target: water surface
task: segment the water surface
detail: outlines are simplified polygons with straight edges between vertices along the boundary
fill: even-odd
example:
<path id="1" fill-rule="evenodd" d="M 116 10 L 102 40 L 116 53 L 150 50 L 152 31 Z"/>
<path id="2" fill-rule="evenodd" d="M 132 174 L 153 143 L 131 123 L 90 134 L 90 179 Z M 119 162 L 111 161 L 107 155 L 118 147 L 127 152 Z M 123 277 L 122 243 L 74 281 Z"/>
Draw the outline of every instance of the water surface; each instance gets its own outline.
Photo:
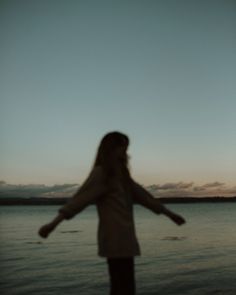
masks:
<path id="1" fill-rule="evenodd" d="M 236 203 L 200 203 L 198 204 L 174 204 L 166 206 L 185 217 L 187 221 L 186 225 L 179 227 L 164 216 L 155 214 L 142 207 L 136 206 L 135 211 L 136 229 L 143 256 L 136 258 L 137 295 L 152 295 L 156 294 L 175 295 L 205 295 L 209 294 L 230 295 L 236 294 L 236 284 L 235 280 L 236 266 Z M 0 294 L 15 295 L 23 295 L 39 294 L 46 295 L 53 294 L 62 295 L 66 294 L 95 295 L 104 295 L 109 293 L 109 280 L 107 270 L 106 260 L 97 256 L 96 232 L 97 228 L 97 215 L 95 207 L 91 206 L 71 220 L 62 222 L 48 239 L 41 239 L 37 233 L 40 226 L 50 221 L 57 213 L 59 206 L 0 206 L 1 265 Z"/>

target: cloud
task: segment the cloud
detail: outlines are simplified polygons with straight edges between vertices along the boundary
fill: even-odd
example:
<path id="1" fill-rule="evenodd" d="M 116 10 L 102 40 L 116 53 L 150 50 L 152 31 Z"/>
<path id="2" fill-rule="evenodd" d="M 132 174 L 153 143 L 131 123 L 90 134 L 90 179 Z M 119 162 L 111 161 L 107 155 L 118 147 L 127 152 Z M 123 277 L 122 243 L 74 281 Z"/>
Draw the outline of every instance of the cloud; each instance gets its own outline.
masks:
<path id="1" fill-rule="evenodd" d="M 79 185 L 77 184 L 65 184 L 59 185 L 47 186 L 43 184 L 31 184 L 23 185 L 7 184 L 6 182 L 2 181 L 0 183 L 0 197 L 24 197 L 22 198 L 29 197 L 65 197 L 70 196 L 78 189 Z"/>
<path id="2" fill-rule="evenodd" d="M 193 191 L 197 191 L 195 192 L 200 191 L 205 191 L 206 189 L 206 187 L 200 186 L 195 186 L 194 188 L 193 186 Z"/>
<path id="3" fill-rule="evenodd" d="M 74 184 L 65 184 L 63 185 L 56 185 L 51 188 L 53 189 L 49 191 L 42 194 L 41 197 L 52 197 L 56 198 L 65 197 L 70 197 L 75 193 L 79 186 L 80 185 Z"/>
<path id="4" fill-rule="evenodd" d="M 216 182 L 207 183 L 203 185 L 195 185 L 194 182 L 169 182 L 162 184 L 155 184 L 145 187 L 153 196 L 158 197 L 201 197 L 220 196 L 229 197 L 236 196 L 236 186 L 230 187 L 226 186 L 226 184 L 221 182 L 215 181 Z M 79 186 L 78 184 L 67 184 L 47 186 L 43 184 L 37 185 L 33 184 L 23 185 L 19 185 L 9 184 L 2 180 L 0 183 L 0 197 L 20 197 L 24 198 L 29 197 L 42 197 L 53 198 L 68 197 L 72 197 L 74 193 L 78 190 Z"/>
<path id="5" fill-rule="evenodd" d="M 221 182 L 215 181 L 216 182 L 207 183 L 203 185 L 196 185 L 192 182 L 188 183 L 181 182 L 173 183 L 168 183 L 170 182 L 160 185 L 152 185 L 147 187 L 147 190 L 152 194 L 157 197 L 200 197 L 223 196 L 228 197 L 232 196 L 236 196 L 236 187 L 227 187 L 226 184 Z"/>
<path id="6" fill-rule="evenodd" d="M 150 189 L 155 190 L 168 190 L 172 189 L 170 190 L 180 189 L 184 189 L 192 187 L 193 183 L 194 182 L 188 183 L 179 182 L 177 183 L 166 183 L 162 185 L 153 185 L 149 186 Z"/>
<path id="7" fill-rule="evenodd" d="M 6 182 L 2 180 L 0 180 L 0 187 L 7 185 L 6 184 Z"/>
<path id="8" fill-rule="evenodd" d="M 190 188 L 193 184 L 193 182 L 189 183 L 177 182 L 179 183 L 167 183 L 163 185 L 161 185 L 160 184 L 159 189 L 163 190 L 174 189 L 185 189 Z"/>
<path id="9" fill-rule="evenodd" d="M 216 181 L 217 182 L 208 183 L 202 186 L 202 187 L 207 188 L 211 188 L 220 187 L 225 185 L 225 183 L 223 183 Z"/>
<path id="10" fill-rule="evenodd" d="M 235 187 L 229 188 L 228 187 L 228 192 L 235 195 L 236 197 L 236 185 Z"/>

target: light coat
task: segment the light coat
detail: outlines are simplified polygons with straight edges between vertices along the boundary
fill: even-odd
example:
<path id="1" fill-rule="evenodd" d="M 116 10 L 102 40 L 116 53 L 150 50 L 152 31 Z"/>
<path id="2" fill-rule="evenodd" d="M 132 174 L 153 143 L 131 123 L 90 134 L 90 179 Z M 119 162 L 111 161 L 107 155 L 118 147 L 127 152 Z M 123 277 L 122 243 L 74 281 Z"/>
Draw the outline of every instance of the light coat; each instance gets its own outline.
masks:
<path id="1" fill-rule="evenodd" d="M 135 181 L 131 179 L 131 185 L 129 190 L 125 189 L 121 182 L 118 178 L 111 187 L 107 187 L 105 174 L 102 167 L 96 166 L 82 185 L 72 198 L 63 206 L 59 209 L 59 213 L 62 213 L 66 219 L 70 219 L 80 212 L 90 204 L 95 204 L 97 208 L 99 220 L 98 231 L 98 256 L 113 258 L 118 257 L 130 257 L 140 255 L 140 249 L 136 235 L 133 212 L 133 204 L 137 203 L 149 209 L 158 214 L 162 213 L 164 207 L 163 206 L 158 199 L 154 198 L 151 194 Z"/>

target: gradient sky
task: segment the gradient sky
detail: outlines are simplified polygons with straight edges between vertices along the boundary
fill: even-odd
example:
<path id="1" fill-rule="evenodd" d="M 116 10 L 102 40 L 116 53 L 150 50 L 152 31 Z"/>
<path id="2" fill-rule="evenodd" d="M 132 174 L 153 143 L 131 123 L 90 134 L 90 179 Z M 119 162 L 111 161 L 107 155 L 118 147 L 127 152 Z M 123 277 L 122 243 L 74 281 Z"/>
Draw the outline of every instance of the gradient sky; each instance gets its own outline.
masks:
<path id="1" fill-rule="evenodd" d="M 217 181 L 232 185 L 236 183 L 236 0 L 138 1 L 102 1 L 55 0 L 47 1 L 30 0 L 0 1 L 0 35 L 1 45 L 0 78 L 1 168 L 0 179 L 10 183 L 58 184 L 63 183 L 80 183 L 90 170 L 99 141 L 106 132 L 116 130 L 126 133 L 130 138 L 131 171 L 135 179 L 146 185 L 169 182 L 190 181 L 201 184 Z"/>

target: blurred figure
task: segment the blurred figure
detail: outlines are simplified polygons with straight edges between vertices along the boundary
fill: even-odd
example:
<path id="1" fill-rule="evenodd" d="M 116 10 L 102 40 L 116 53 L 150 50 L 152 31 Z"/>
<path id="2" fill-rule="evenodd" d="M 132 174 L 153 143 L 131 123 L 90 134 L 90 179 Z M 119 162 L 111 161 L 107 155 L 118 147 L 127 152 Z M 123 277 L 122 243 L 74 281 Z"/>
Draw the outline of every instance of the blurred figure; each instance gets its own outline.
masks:
<path id="1" fill-rule="evenodd" d="M 126 135 L 119 132 L 111 132 L 104 136 L 99 146 L 93 167 L 88 177 L 79 189 L 69 201 L 58 210 L 58 215 L 49 223 L 41 227 L 38 233 L 41 237 L 46 238 L 64 218 L 68 220 L 72 218 L 90 204 L 95 204 L 97 208 L 99 218 L 98 233 L 98 255 L 107 259 L 108 268 L 110 279 L 110 295 L 135 295 L 135 280 L 134 257 L 140 255 L 140 248 L 136 237 L 133 210 L 133 204 L 137 203 L 142 205 L 156 213 L 165 215 L 178 225 L 185 224 L 184 218 L 169 210 L 140 185 L 132 179 L 129 171 L 127 150 L 129 145 L 129 139 Z"/>

